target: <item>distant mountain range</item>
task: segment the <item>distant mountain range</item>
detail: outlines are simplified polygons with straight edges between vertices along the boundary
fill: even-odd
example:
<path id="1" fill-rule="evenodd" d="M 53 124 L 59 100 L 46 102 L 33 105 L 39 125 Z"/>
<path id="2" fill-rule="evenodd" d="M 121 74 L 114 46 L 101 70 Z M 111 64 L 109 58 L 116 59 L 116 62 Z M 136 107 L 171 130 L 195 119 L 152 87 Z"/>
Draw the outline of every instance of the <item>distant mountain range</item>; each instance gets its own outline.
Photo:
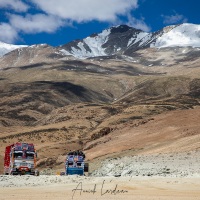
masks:
<path id="1" fill-rule="evenodd" d="M 177 46 L 182 47 L 200 47 L 200 25 L 186 23 L 178 25 L 168 26 L 157 32 L 149 33 L 124 25 L 115 26 L 105 30 L 98 34 L 94 34 L 82 40 L 75 40 L 59 47 L 55 48 L 57 53 L 59 52 L 60 54 L 73 56 L 79 58 L 83 58 L 103 56 L 118 55 L 125 55 L 132 56 L 133 52 L 141 49 L 148 48 L 158 48 L 173 47 Z M 7 53 L 15 49 L 25 47 L 27 46 L 5 44 L 1 42 L 0 45 L 0 57 Z M 31 46 L 34 48 L 35 45 Z"/>
<path id="2" fill-rule="evenodd" d="M 76 57 L 92 57 L 109 55 L 118 54 L 123 54 L 131 56 L 132 52 L 142 49 L 152 47 L 160 48 L 167 47 L 172 47 L 177 46 L 181 47 L 185 46 L 200 47 L 200 25 L 197 25 L 185 23 L 178 25 L 170 26 L 166 27 L 159 31 L 151 33 L 144 32 L 140 30 L 124 25 L 122 25 L 105 30 L 101 33 L 92 35 L 82 40 L 73 41 L 65 45 L 61 46 L 61 51 L 67 55 L 72 55 Z"/>

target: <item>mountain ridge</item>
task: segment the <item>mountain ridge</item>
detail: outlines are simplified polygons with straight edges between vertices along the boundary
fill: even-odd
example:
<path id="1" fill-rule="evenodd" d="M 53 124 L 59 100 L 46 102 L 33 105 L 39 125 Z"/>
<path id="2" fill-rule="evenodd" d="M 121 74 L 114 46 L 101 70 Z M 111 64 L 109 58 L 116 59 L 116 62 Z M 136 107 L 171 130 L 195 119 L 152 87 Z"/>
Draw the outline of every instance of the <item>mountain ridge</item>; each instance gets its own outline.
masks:
<path id="1" fill-rule="evenodd" d="M 94 33 L 84 39 L 74 40 L 70 42 L 60 46 L 56 47 L 51 47 L 56 49 L 56 51 L 63 55 L 68 56 L 72 56 L 76 58 L 83 58 L 104 56 L 117 55 L 125 55 L 132 56 L 132 53 L 139 50 L 147 48 L 156 48 L 177 47 L 175 46 L 184 47 L 190 46 L 195 47 L 200 47 L 200 25 L 196 24 L 184 23 L 182 24 L 167 26 L 160 30 L 155 32 L 148 33 L 138 29 L 125 25 L 120 25 L 109 28 L 104 30 L 100 33 Z M 22 45 L 13 45 L 0 42 L 0 57 L 16 49 L 24 47 L 37 47 L 41 45 L 34 45 L 30 46 Z"/>
<path id="2" fill-rule="evenodd" d="M 64 45 L 59 48 L 66 55 L 71 55 L 78 58 L 82 58 L 102 56 L 107 56 L 111 55 L 120 54 L 131 56 L 132 52 L 138 51 L 138 50 L 146 48 L 157 48 L 174 47 L 178 46 L 181 47 L 185 46 L 200 47 L 200 25 L 191 24 L 187 23 L 183 23 L 183 24 L 167 26 L 160 30 L 155 32 L 149 33 L 143 31 L 126 25 L 121 25 L 107 29 L 98 34 L 94 36 L 90 36 L 82 40 L 73 41 Z M 95 46 L 99 50 L 95 52 Z M 98 39 L 101 38 L 101 40 Z"/>

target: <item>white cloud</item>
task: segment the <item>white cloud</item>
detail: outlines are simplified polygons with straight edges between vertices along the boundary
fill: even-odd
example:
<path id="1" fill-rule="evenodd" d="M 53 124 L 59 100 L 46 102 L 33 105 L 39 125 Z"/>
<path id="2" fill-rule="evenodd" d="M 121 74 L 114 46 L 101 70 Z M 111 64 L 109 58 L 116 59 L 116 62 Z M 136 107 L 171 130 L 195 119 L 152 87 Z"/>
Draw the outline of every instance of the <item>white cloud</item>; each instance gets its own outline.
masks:
<path id="1" fill-rule="evenodd" d="M 13 27 L 6 23 L 1 23 L 0 26 L 0 38 L 2 42 L 11 43 L 12 43 L 16 40 L 18 39 L 18 34 L 17 32 Z"/>
<path id="2" fill-rule="evenodd" d="M 29 7 L 28 5 L 24 3 L 19 0 L 0 0 L 0 8 L 3 8 L 12 9 L 18 12 L 25 12 L 27 11 Z"/>
<path id="3" fill-rule="evenodd" d="M 189 20 L 182 15 L 177 13 L 173 14 L 175 15 L 162 15 L 163 19 L 164 19 L 163 23 L 166 24 L 173 24 L 180 23 L 184 23 L 188 21 Z"/>
<path id="4" fill-rule="evenodd" d="M 144 22 L 144 18 L 140 19 L 137 19 L 132 16 L 129 14 L 128 15 L 128 23 L 127 23 L 128 25 L 137 29 L 138 29 L 148 32 L 151 30 L 151 27 L 150 27 Z"/>
<path id="5" fill-rule="evenodd" d="M 67 0 L 69 1 L 63 0 L 50 0 L 30 0 L 34 3 L 37 4 L 39 8 L 48 14 L 54 15 L 60 17 L 64 19 L 67 19 L 78 22 L 82 22 L 94 20 L 103 21 L 107 21 L 111 22 L 117 20 L 118 16 L 121 15 L 125 15 L 131 10 L 138 7 L 138 0 L 101 0 L 97 1 L 93 0 Z"/>
<path id="6" fill-rule="evenodd" d="M 1 41 L 9 42 L 13 42 L 17 39 L 20 32 L 24 33 L 33 34 L 44 32 L 49 33 L 53 33 L 61 27 L 66 26 L 72 26 L 73 22 L 81 23 L 95 20 L 104 22 L 108 22 L 111 24 L 118 23 L 122 16 L 128 17 L 128 24 L 136 28 L 141 29 L 145 31 L 149 31 L 150 27 L 144 23 L 144 19 L 138 19 L 131 17 L 130 12 L 138 7 L 138 0 L 101 0 L 97 1 L 93 0 L 35 0 L 23 1 L 31 3 L 29 6 L 21 0 L 0 0 L 0 7 L 4 8 L 13 9 L 18 12 L 24 12 L 28 10 L 31 5 L 35 4 L 38 10 L 45 12 L 43 14 L 39 13 L 22 15 L 18 14 L 7 14 L 9 22 L 6 25 L 5 23 L 0 26 L 0 38 Z M 1 31 L 5 29 L 6 31 Z"/>
<path id="7" fill-rule="evenodd" d="M 58 28 L 64 25 L 64 21 L 59 18 L 54 16 L 50 16 L 43 14 L 30 15 L 26 15 L 25 17 L 18 15 L 17 15 L 11 14 L 13 15 L 9 15 L 9 19 L 10 23 L 15 29 L 19 31 L 23 31 L 25 33 L 39 33 L 44 32 L 51 33 L 55 32 Z"/>

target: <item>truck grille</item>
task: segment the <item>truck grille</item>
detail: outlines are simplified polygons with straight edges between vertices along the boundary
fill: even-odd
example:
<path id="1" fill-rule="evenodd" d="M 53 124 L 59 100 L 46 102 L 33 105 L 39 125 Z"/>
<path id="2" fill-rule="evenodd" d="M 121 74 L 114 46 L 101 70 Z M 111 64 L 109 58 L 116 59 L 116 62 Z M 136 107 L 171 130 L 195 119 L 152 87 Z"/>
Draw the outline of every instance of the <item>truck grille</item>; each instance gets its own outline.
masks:
<path id="1" fill-rule="evenodd" d="M 20 163 L 20 166 L 25 167 L 34 168 L 34 164 L 24 163 Z"/>

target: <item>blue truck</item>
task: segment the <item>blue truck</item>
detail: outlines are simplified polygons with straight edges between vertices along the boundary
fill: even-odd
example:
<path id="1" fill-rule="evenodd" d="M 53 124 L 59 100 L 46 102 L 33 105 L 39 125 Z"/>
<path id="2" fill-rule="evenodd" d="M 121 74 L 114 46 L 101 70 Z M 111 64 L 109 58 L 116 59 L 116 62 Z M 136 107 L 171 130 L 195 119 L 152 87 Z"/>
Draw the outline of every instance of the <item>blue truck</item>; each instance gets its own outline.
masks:
<path id="1" fill-rule="evenodd" d="M 81 151 L 75 151 L 73 152 L 69 152 L 66 158 L 65 167 L 65 174 L 68 175 L 84 175 L 86 174 L 84 173 L 89 171 L 89 167 L 88 163 L 85 163 L 85 154 Z"/>

